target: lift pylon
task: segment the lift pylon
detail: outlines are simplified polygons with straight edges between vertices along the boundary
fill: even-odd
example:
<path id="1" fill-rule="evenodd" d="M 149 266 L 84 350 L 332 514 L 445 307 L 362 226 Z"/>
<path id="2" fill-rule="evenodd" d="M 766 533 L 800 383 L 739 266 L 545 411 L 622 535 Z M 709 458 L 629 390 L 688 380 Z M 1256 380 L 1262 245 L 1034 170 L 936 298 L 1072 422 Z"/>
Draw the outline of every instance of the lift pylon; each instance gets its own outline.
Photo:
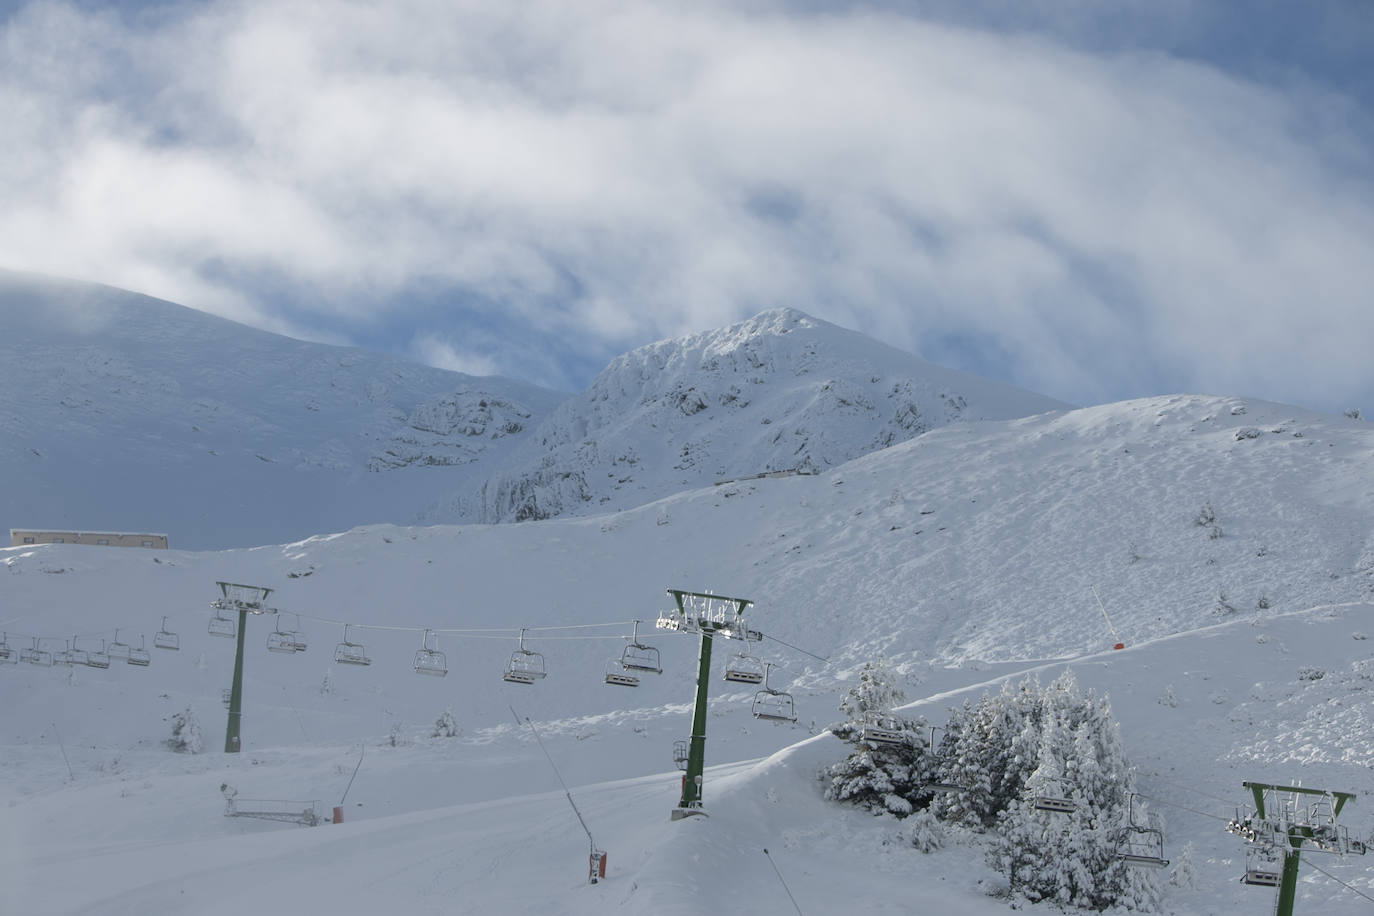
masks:
<path id="1" fill-rule="evenodd" d="M 1345 828 L 1335 823 L 1345 804 L 1355 798 L 1354 793 L 1309 788 L 1295 785 L 1283 786 L 1246 781 L 1242 785 L 1252 791 L 1255 812 L 1239 812 L 1225 828 L 1247 842 L 1247 867 L 1242 881 L 1247 884 L 1278 887 L 1275 916 L 1292 916 L 1296 898 L 1298 869 L 1302 848 L 1305 843 L 1318 850 L 1339 854 L 1366 854 L 1366 844 L 1351 840 Z"/>

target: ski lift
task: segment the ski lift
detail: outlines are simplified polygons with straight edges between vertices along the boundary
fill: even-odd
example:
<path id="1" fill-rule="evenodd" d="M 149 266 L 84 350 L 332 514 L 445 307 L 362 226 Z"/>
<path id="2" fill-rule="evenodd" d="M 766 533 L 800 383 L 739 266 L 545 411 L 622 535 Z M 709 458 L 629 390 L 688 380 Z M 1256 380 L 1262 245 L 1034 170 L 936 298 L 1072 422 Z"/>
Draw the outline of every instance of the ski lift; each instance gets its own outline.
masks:
<path id="1" fill-rule="evenodd" d="M 110 643 L 106 649 L 106 654 L 112 659 L 119 658 L 127 661 L 130 656 L 130 646 L 119 641 L 119 629 L 115 629 L 115 639 Z"/>
<path id="2" fill-rule="evenodd" d="M 85 650 L 79 648 L 79 636 L 74 636 L 69 645 L 70 664 L 75 665 L 89 665 L 89 653 Z"/>
<path id="3" fill-rule="evenodd" d="M 631 672 L 622 660 L 613 659 L 607 662 L 604 679 L 606 684 L 630 687 L 638 687 L 640 682 L 639 677 Z"/>
<path id="4" fill-rule="evenodd" d="M 108 669 L 110 665 L 110 658 L 108 654 L 104 640 L 102 638 L 100 649 L 88 652 L 85 664 L 89 667 L 100 669 Z"/>
<path id="5" fill-rule="evenodd" d="M 878 724 L 875 716 L 869 716 L 860 730 L 860 740 L 870 744 L 877 744 L 893 746 L 908 744 L 907 735 L 901 730 L 885 727 Z"/>
<path id="6" fill-rule="evenodd" d="M 1269 847 L 1252 847 L 1247 849 L 1246 860 L 1246 870 L 1241 880 L 1243 884 L 1268 887 L 1275 887 L 1280 884 L 1281 876 L 1277 854 Z"/>
<path id="7" fill-rule="evenodd" d="M 637 626 L 639 621 L 635 619 L 632 623 L 632 635 L 622 653 L 620 664 L 623 669 L 660 674 L 662 670 L 659 649 L 639 642 L 637 636 Z"/>
<path id="8" fill-rule="evenodd" d="M 430 650 L 429 645 L 431 631 L 426 629 L 422 638 L 422 648 L 415 653 L 413 667 L 416 673 L 441 677 L 446 676 L 448 670 L 444 653 L 437 650 L 437 634 L 434 641 L 436 647 Z"/>
<path id="9" fill-rule="evenodd" d="M 365 646 L 360 643 L 351 643 L 348 638 L 348 625 L 345 624 L 344 641 L 337 645 L 334 654 L 335 663 L 364 666 L 371 665 L 371 660 L 365 653 Z"/>
<path id="10" fill-rule="evenodd" d="M 1163 831 L 1148 818 L 1146 824 L 1142 825 L 1136 822 L 1133 809 L 1135 793 L 1131 793 L 1128 798 L 1127 832 L 1118 850 L 1118 858 L 1128 866 L 1161 868 L 1169 865 L 1169 860 L 1163 858 L 1164 840 Z"/>
<path id="11" fill-rule="evenodd" d="M 306 645 L 303 634 L 297 630 L 282 630 L 280 621 L 282 615 L 278 614 L 274 631 L 268 635 L 266 644 L 268 651 L 292 654 L 305 651 Z M 296 623 L 299 627 L 299 615 Z"/>
<path id="12" fill-rule="evenodd" d="M 67 641 L 64 649 L 56 651 L 53 655 L 53 662 L 54 666 L 64 666 L 69 667 L 73 665 L 71 649 L 71 642 Z"/>
<path id="13" fill-rule="evenodd" d="M 213 636 L 232 638 L 236 637 L 236 623 L 233 617 L 220 615 L 223 608 L 221 608 L 218 601 L 212 604 L 215 609 L 215 613 L 208 625 L 208 633 Z"/>
<path id="14" fill-rule="evenodd" d="M 127 664 L 142 667 L 148 667 L 150 664 L 150 656 L 146 648 L 146 637 L 141 634 L 141 645 L 138 649 L 130 648 L 126 657 Z"/>
<path id="15" fill-rule="evenodd" d="M 18 653 L 8 644 L 6 634 L 0 632 L 0 663 L 5 663 L 16 664 L 18 661 Z"/>
<path id="16" fill-rule="evenodd" d="M 675 767 L 679 770 L 685 771 L 689 762 L 690 750 L 690 741 L 687 739 L 679 739 L 674 741 L 673 748 L 673 759 Z"/>
<path id="17" fill-rule="evenodd" d="M 797 717 L 792 696 L 788 693 L 772 688 L 768 684 L 768 674 L 772 667 L 772 663 L 764 663 L 763 688 L 755 695 L 752 706 L 752 714 L 759 719 L 782 722 L 795 722 Z"/>
<path id="18" fill-rule="evenodd" d="M 1033 809 L 1050 812 L 1068 814 L 1073 813 L 1077 807 L 1074 801 L 1063 798 L 1042 796 L 1033 799 Z"/>
<path id="19" fill-rule="evenodd" d="M 527 631 L 522 627 L 519 638 L 519 647 L 512 655 L 503 676 L 503 680 L 510 682 L 529 685 L 546 676 L 545 661 L 542 654 L 526 649 L 523 644 L 524 633 Z"/>
<path id="20" fill-rule="evenodd" d="M 20 660 L 39 666 L 49 667 L 53 662 L 51 653 L 39 647 L 39 637 L 33 637 L 33 647 L 26 649 L 21 649 L 20 656 Z"/>
<path id="21" fill-rule="evenodd" d="M 756 657 L 750 655 L 746 652 L 740 652 L 727 660 L 724 673 L 724 680 L 732 682 L 751 684 L 757 685 L 763 682 L 765 678 L 764 663 Z"/>
<path id="22" fill-rule="evenodd" d="M 166 629 L 166 624 L 167 616 L 162 617 L 162 625 L 160 630 L 155 634 L 154 643 L 155 648 L 170 650 L 179 650 L 179 635 Z"/>

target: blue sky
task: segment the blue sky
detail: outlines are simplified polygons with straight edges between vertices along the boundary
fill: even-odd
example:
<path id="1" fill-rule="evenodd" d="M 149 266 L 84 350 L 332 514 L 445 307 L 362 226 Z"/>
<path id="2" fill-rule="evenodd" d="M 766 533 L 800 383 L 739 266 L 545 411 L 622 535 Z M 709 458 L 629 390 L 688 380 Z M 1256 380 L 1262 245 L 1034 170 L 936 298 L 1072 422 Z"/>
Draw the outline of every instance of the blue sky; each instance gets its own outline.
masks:
<path id="1" fill-rule="evenodd" d="M 1180 391 L 1261 397 L 1331 411 L 1374 406 L 1374 65 L 1374 6 L 1366 2 L 1202 2 L 640 3 L 265 2 L 136 3 L 15 3 L 0 9 L 0 266 L 112 283 L 294 336 L 385 350 L 446 367 L 578 390 L 614 355 L 651 340 L 726 324 L 773 306 L 795 307 L 937 361 L 1082 404 Z"/>

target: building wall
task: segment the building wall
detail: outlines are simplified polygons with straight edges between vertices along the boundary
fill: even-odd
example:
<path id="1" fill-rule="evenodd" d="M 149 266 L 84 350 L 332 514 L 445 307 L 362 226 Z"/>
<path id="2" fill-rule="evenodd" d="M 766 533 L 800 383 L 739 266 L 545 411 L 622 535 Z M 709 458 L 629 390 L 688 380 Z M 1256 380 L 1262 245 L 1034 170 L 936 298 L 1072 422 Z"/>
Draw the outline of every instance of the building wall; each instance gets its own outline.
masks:
<path id="1" fill-rule="evenodd" d="M 124 532 L 96 532 L 10 529 L 11 546 L 18 546 L 59 543 L 68 543 L 97 546 L 139 547 L 158 549 L 168 549 L 168 535 L 163 534 Z"/>

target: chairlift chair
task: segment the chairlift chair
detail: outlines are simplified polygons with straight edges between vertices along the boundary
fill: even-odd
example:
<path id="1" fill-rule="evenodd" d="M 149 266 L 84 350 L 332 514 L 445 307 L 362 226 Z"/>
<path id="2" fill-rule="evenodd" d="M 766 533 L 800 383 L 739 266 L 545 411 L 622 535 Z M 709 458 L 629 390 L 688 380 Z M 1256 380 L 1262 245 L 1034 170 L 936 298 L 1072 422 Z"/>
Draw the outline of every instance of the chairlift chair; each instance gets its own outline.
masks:
<path id="1" fill-rule="evenodd" d="M 18 653 L 8 644 L 6 634 L 0 632 L 0 663 L 18 664 Z"/>
<path id="2" fill-rule="evenodd" d="M 529 685 L 546 676 L 545 660 L 542 654 L 525 648 L 523 644 L 525 629 L 521 628 L 519 639 L 519 647 L 512 655 L 503 676 L 503 680 L 514 683 Z"/>
<path id="3" fill-rule="evenodd" d="M 130 648 L 126 658 L 127 664 L 142 667 L 148 667 L 150 664 L 150 655 L 146 648 L 146 637 L 141 634 L 141 644 L 139 648 Z"/>
<path id="4" fill-rule="evenodd" d="M 68 652 L 71 665 L 88 665 L 89 653 L 79 647 L 79 636 L 74 636 L 70 642 Z"/>
<path id="5" fill-rule="evenodd" d="M 73 658 L 71 650 L 71 642 L 67 641 L 64 649 L 59 650 L 53 654 L 53 662 L 54 666 L 63 666 L 70 667 L 73 663 Z"/>
<path id="6" fill-rule="evenodd" d="M 765 663 L 764 669 L 763 689 L 756 693 L 752 706 L 752 714 L 759 719 L 780 722 L 795 722 L 797 718 L 793 697 L 788 693 L 772 688 L 768 684 L 768 674 L 772 667 L 772 663 Z"/>
<path id="7" fill-rule="evenodd" d="M 1163 858 L 1164 842 L 1163 831 L 1148 816 L 1145 824 L 1138 823 L 1134 815 L 1134 803 L 1135 793 L 1131 793 L 1128 800 L 1127 832 L 1118 850 L 1118 858 L 1128 866 L 1161 868 L 1169 865 L 1169 860 Z"/>
<path id="8" fill-rule="evenodd" d="M 431 631 L 426 629 L 422 637 L 422 648 L 415 653 L 413 667 L 416 673 L 441 677 L 446 676 L 448 671 L 445 654 L 437 649 L 437 635 L 435 635 L 433 649 L 429 648 Z"/>
<path id="9" fill-rule="evenodd" d="M 744 652 L 740 652 L 727 660 L 724 675 L 724 680 L 733 682 L 757 685 L 763 682 L 765 677 L 764 664 L 761 660 Z"/>
<path id="10" fill-rule="evenodd" d="M 93 650 L 88 652 L 85 664 L 89 667 L 100 669 L 108 669 L 110 666 L 110 658 L 108 654 L 104 640 L 102 638 L 100 650 Z"/>
<path id="11" fill-rule="evenodd" d="M 293 654 L 304 651 L 306 646 L 303 636 L 298 630 L 282 630 L 281 625 L 281 614 L 278 614 L 274 631 L 268 635 L 266 645 L 269 651 L 288 654 Z"/>
<path id="12" fill-rule="evenodd" d="M 1247 848 L 1246 865 L 1246 870 L 1241 880 L 1243 884 L 1268 887 L 1275 887 L 1280 884 L 1281 874 L 1276 854 L 1272 850 L 1259 847 Z"/>
<path id="13" fill-rule="evenodd" d="M 660 653 L 657 648 L 639 642 L 637 636 L 637 625 L 639 621 L 632 621 L 632 635 L 622 653 L 620 664 L 622 668 L 630 670 L 658 674 L 662 673 Z"/>
<path id="14" fill-rule="evenodd" d="M 155 634 L 154 641 L 155 648 L 170 650 L 179 650 L 179 635 L 167 629 L 166 624 L 167 617 L 163 616 L 160 630 Z"/>
<path id="15" fill-rule="evenodd" d="M 115 639 L 106 646 L 106 654 L 112 659 L 117 658 L 128 661 L 130 653 L 130 646 L 124 643 L 119 640 L 119 629 L 115 629 Z"/>
<path id="16" fill-rule="evenodd" d="M 883 727 L 870 720 L 863 725 L 860 732 L 860 740 L 870 744 L 879 744 L 892 746 L 908 744 L 904 731 Z"/>
<path id="17" fill-rule="evenodd" d="M 52 665 L 52 654 L 49 652 L 40 648 L 39 642 L 39 638 L 33 637 L 33 647 L 26 649 L 21 649 L 20 660 L 39 666 L 48 667 Z"/>
<path id="18" fill-rule="evenodd" d="M 208 633 L 213 636 L 228 638 L 236 638 L 236 621 L 232 616 L 221 616 L 221 609 L 216 601 L 215 605 L 215 613 L 208 625 Z"/>
<path id="19" fill-rule="evenodd" d="M 640 681 L 638 676 L 632 673 L 622 660 L 612 659 L 606 664 L 604 679 L 606 684 L 630 687 L 635 687 L 639 686 Z"/>
<path id="20" fill-rule="evenodd" d="M 1034 798 L 1033 807 L 1037 810 L 1058 813 L 1070 814 L 1076 810 L 1076 803 L 1069 799 L 1043 796 Z"/>
<path id="21" fill-rule="evenodd" d="M 344 641 L 337 645 L 334 654 L 335 663 L 363 666 L 371 665 L 371 659 L 365 654 L 365 646 L 360 643 L 351 643 L 348 638 L 348 625 L 345 624 Z"/>

